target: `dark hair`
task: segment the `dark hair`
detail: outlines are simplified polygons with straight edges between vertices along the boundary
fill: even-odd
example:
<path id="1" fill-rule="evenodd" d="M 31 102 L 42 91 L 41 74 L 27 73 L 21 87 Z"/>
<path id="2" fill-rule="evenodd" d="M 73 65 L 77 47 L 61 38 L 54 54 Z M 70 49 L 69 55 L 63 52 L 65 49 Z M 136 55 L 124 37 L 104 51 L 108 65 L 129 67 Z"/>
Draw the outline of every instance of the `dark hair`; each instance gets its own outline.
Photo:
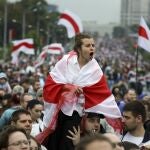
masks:
<path id="1" fill-rule="evenodd" d="M 146 113 L 145 106 L 141 103 L 143 102 L 137 101 L 133 101 L 128 103 L 124 106 L 123 113 L 124 111 L 128 111 L 132 112 L 133 116 L 136 117 L 139 115 L 143 116 L 142 117 L 142 121 L 145 122 L 146 118 Z"/>
<path id="2" fill-rule="evenodd" d="M 79 145 L 78 143 L 75 149 L 76 150 L 86 150 L 87 145 L 95 141 L 101 141 L 99 142 L 105 141 L 109 143 L 112 148 L 113 148 L 113 146 L 111 142 L 108 138 L 103 135 L 98 134 L 94 134 L 94 135 L 82 137 L 84 138 L 80 140 L 82 141 L 79 142 Z"/>
<path id="3" fill-rule="evenodd" d="M 94 113 L 92 112 L 88 112 L 86 117 L 89 118 L 97 117 L 100 118 L 105 118 L 103 114 Z"/>
<path id="4" fill-rule="evenodd" d="M 27 109 L 31 109 L 34 108 L 35 105 L 40 105 L 38 104 L 42 105 L 44 104 L 40 101 L 36 99 L 32 99 L 34 100 L 29 101 L 27 105 Z"/>
<path id="5" fill-rule="evenodd" d="M 89 36 L 91 35 L 85 34 L 81 33 L 83 34 L 78 34 L 75 36 L 75 40 L 74 51 L 78 53 L 77 54 L 79 54 L 78 51 L 78 49 L 80 49 L 83 43 L 82 44 L 82 39 L 88 38 L 89 39 L 93 37 Z"/>
<path id="6" fill-rule="evenodd" d="M 28 140 L 28 137 L 25 130 L 21 128 L 19 128 L 15 126 L 11 126 L 13 125 L 9 126 L 8 125 L 5 129 L 4 128 L 0 134 L 0 149 L 5 148 L 7 148 L 9 144 L 8 142 L 9 140 L 10 135 L 15 132 L 22 132 L 27 138 Z"/>
<path id="7" fill-rule="evenodd" d="M 3 100 L 8 99 L 9 101 L 12 97 L 12 94 L 6 94 L 3 96 Z"/>
<path id="8" fill-rule="evenodd" d="M 30 112 L 24 109 L 19 109 L 13 112 L 11 117 L 11 121 L 16 123 L 19 119 L 21 117 L 19 116 L 23 114 L 30 115 L 31 116 Z"/>

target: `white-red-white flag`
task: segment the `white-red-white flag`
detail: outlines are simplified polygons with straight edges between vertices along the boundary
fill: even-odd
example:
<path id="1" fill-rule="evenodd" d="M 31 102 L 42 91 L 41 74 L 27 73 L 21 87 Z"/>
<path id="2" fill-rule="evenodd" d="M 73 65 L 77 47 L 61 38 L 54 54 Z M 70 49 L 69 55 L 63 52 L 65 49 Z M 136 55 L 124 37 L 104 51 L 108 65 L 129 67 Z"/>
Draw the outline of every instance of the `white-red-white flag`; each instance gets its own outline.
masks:
<path id="1" fill-rule="evenodd" d="M 47 54 L 47 50 L 43 50 L 39 55 L 38 57 L 34 63 L 34 67 L 36 68 L 43 64 L 46 58 Z"/>
<path id="2" fill-rule="evenodd" d="M 62 25 L 66 27 L 67 31 L 68 38 L 71 38 L 75 36 L 76 34 L 84 32 L 83 31 L 83 26 L 80 18 L 74 13 L 68 10 L 65 10 L 60 16 L 60 18 L 58 22 L 58 25 Z"/>
<path id="3" fill-rule="evenodd" d="M 139 46 L 149 52 L 150 52 L 150 31 L 143 17 L 141 17 L 139 29 L 138 34 L 138 46 Z"/>
<path id="4" fill-rule="evenodd" d="M 64 56 L 55 66 L 51 71 L 48 76 L 45 82 L 44 88 L 43 89 L 43 93 L 45 105 L 45 114 L 43 120 L 44 124 L 47 128 L 41 133 L 36 137 L 39 142 L 43 141 L 45 137 L 47 137 L 55 127 L 56 124 L 59 111 L 62 110 L 62 112 L 67 112 L 68 115 L 71 116 L 73 112 L 74 108 L 74 104 L 77 103 L 83 106 L 84 106 L 85 112 L 92 112 L 105 115 L 105 116 L 113 118 L 120 118 L 121 114 L 114 97 L 110 91 L 107 85 L 107 83 L 104 75 L 96 60 L 94 59 L 93 58 L 83 70 L 79 72 L 80 76 L 77 76 L 77 70 L 73 70 L 75 69 L 74 64 L 76 63 L 77 59 L 77 55 L 75 52 L 71 53 L 71 51 L 68 55 L 64 55 Z M 82 87 L 84 93 L 79 96 L 79 95 L 74 94 L 74 92 L 76 88 L 76 86 Z M 74 67 L 74 69 L 68 69 L 71 68 Z"/>
<path id="5" fill-rule="evenodd" d="M 53 43 L 49 45 L 48 45 L 42 49 L 47 49 L 47 53 L 52 54 L 58 54 L 59 55 L 64 53 L 64 49 L 61 43 Z"/>
<path id="6" fill-rule="evenodd" d="M 34 44 L 33 39 L 21 39 L 23 40 L 18 40 L 12 41 L 13 44 L 12 53 L 19 52 L 24 52 L 26 54 L 31 55 L 29 54 L 34 54 L 34 50 L 35 52 L 34 48 Z"/>

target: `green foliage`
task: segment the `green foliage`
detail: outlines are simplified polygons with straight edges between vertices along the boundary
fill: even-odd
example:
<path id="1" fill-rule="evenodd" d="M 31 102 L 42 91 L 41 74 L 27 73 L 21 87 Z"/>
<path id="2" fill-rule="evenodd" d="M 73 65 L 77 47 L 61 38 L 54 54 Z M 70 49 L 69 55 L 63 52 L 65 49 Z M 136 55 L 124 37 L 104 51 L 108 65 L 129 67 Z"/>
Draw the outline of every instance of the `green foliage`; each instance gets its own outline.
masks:
<path id="1" fill-rule="evenodd" d="M 67 33 L 65 28 L 61 26 L 58 26 L 57 23 L 60 14 L 57 12 L 49 12 L 48 7 L 46 0 L 22 0 L 15 3 L 8 3 L 7 0 L 0 0 L 0 35 L 2 35 L 0 38 L 0 46 L 1 48 L 3 44 L 3 40 L 4 18 L 4 12 L 5 14 L 4 7 L 6 3 L 7 5 L 8 10 L 7 15 L 8 13 L 7 22 L 7 48 L 11 48 L 9 46 L 11 41 L 9 40 L 12 40 L 22 39 L 23 27 L 23 18 L 25 18 L 25 37 L 23 38 L 32 38 L 34 39 L 36 48 L 42 47 L 47 44 L 49 44 L 53 42 L 59 42 L 63 44 L 68 40 L 67 37 L 66 33 Z M 10 31 L 13 31 L 13 37 L 10 39 L 9 34 Z"/>

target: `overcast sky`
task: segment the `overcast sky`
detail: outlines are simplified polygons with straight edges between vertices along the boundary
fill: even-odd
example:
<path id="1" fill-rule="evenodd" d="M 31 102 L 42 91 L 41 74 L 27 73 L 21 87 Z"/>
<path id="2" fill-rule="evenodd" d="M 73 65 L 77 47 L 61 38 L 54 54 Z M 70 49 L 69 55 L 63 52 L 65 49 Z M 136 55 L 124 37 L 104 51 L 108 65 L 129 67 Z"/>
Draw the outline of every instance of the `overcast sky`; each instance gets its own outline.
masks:
<path id="1" fill-rule="evenodd" d="M 56 4 L 59 6 L 59 10 L 62 11 L 66 9 L 67 9 L 77 14 L 81 19 L 81 20 L 86 21 L 96 21 L 100 24 L 115 23 L 119 23 L 120 21 L 120 4 L 121 0 L 45 0 L 50 4 Z M 15 0 L 7 0 L 10 1 L 17 1 Z"/>

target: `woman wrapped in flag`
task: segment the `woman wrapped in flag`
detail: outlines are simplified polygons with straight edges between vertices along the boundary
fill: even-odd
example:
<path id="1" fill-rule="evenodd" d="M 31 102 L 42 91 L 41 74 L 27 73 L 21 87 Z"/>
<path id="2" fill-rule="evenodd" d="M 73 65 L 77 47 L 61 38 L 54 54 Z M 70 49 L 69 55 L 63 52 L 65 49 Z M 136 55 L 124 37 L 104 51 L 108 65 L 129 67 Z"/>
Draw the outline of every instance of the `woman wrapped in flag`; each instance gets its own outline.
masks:
<path id="1" fill-rule="evenodd" d="M 48 76 L 45 84 L 43 94 L 45 101 L 45 108 L 44 123 L 46 128 L 41 134 L 36 137 L 42 143 L 47 137 L 47 144 L 45 145 L 48 149 L 55 150 L 73 150 L 74 148 L 72 141 L 65 136 L 69 135 L 68 130 L 73 130 L 73 126 L 77 128 L 80 124 L 83 115 L 87 112 L 92 112 L 102 114 L 107 117 L 114 118 L 120 118 L 121 114 L 113 96 L 110 91 L 108 87 L 103 73 L 98 63 L 94 58 L 95 50 L 95 46 L 94 39 L 90 36 L 86 34 L 78 34 L 75 38 L 74 50 L 67 54 L 63 56 L 63 58 L 58 62 Z"/>

